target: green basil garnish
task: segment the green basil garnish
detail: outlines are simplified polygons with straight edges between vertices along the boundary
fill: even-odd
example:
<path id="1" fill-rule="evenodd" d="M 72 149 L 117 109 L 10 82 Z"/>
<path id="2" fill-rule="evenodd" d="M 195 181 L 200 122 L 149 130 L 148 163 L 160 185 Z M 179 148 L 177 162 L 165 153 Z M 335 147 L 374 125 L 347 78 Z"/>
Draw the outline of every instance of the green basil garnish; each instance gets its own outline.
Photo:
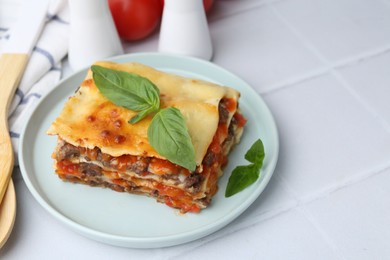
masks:
<path id="1" fill-rule="evenodd" d="M 114 70 L 99 66 L 93 65 L 91 69 L 93 73 L 93 78 L 97 87 L 102 94 L 104 96 L 115 104 L 129 109 L 135 111 L 141 112 L 128 121 L 133 124 L 141 120 L 149 114 L 158 111 L 160 106 L 159 89 L 149 80 L 136 74 L 129 73 L 127 72 Z"/>
<path id="2" fill-rule="evenodd" d="M 237 166 L 233 171 L 229 179 L 225 193 L 225 197 L 229 197 L 243 190 L 255 182 L 259 177 L 265 155 L 263 142 L 259 138 L 250 148 L 245 155 L 245 159 L 252 163 L 248 165 L 244 166 Z"/>
<path id="3" fill-rule="evenodd" d="M 103 96 L 104 96 L 116 105 L 124 107 L 139 113 L 130 119 L 128 123 L 135 124 L 151 113 L 156 113 L 154 116 L 148 129 L 148 137 L 150 145 L 160 154 L 173 163 L 177 164 L 192 171 L 196 170 L 195 151 L 183 116 L 179 109 L 172 107 L 160 109 L 160 96 L 159 89 L 149 80 L 136 74 L 114 70 L 99 66 L 93 65 L 91 68 L 95 84 Z"/>
<path id="4" fill-rule="evenodd" d="M 194 171 L 196 167 L 195 158 L 195 151 L 191 141 L 185 121 L 185 120 L 179 109 L 172 107 L 162 109 L 154 116 L 148 129 L 148 136 L 149 142 L 157 152 L 172 162 L 184 167 L 192 171 Z"/>

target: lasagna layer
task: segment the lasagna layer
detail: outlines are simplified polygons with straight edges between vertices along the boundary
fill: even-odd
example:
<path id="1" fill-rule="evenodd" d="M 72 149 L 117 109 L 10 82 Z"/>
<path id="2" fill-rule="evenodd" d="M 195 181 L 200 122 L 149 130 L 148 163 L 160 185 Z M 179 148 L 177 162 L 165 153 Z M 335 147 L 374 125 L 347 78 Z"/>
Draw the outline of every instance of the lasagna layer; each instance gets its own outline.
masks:
<path id="1" fill-rule="evenodd" d="M 108 62 L 99 62 L 98 65 L 112 69 L 134 73 L 147 78 L 155 84 L 160 91 L 160 104 L 162 108 L 172 106 L 178 108 L 184 117 L 195 152 L 196 169 L 192 172 L 178 165 L 172 163 L 155 151 L 148 141 L 147 130 L 153 116 L 152 114 L 135 124 L 129 124 L 128 120 L 138 112 L 115 105 L 100 93 L 93 80 L 91 71 L 73 96 L 69 98 L 60 114 L 48 129 L 48 134 L 58 136 L 57 147 L 53 154 L 56 172 L 62 180 L 110 188 L 117 191 L 144 194 L 154 197 L 159 201 L 185 212 L 197 212 L 208 205 L 218 188 L 217 182 L 227 161 L 227 157 L 234 144 L 238 143 L 246 121 L 238 109 L 239 92 L 233 89 L 200 80 L 191 79 L 159 71 L 147 66 L 136 63 L 119 64 Z"/>
<path id="2" fill-rule="evenodd" d="M 115 157 L 102 153 L 100 149 L 96 147 L 92 149 L 74 146 L 60 139 L 57 145 L 56 152 L 52 155 L 56 160 L 55 168 L 59 177 L 65 181 L 109 188 L 116 191 L 147 195 L 153 197 L 169 206 L 180 209 L 182 213 L 189 212 L 198 212 L 209 204 L 213 195 L 217 192 L 217 180 L 222 175 L 223 169 L 227 163 L 229 152 L 240 139 L 245 121 L 241 114 L 236 112 L 226 133 L 224 129 L 226 124 L 220 123 L 212 142 L 202 163 L 202 172 L 197 171 L 191 172 L 184 168 L 168 161 L 157 158 L 124 155 Z M 223 144 L 218 142 L 223 138 Z"/>
<path id="3" fill-rule="evenodd" d="M 148 116 L 136 124 L 127 124 L 128 120 L 137 114 L 138 112 L 117 106 L 104 97 L 97 88 L 93 80 L 91 70 L 87 76 L 74 96 L 70 97 L 61 113 L 50 126 L 48 134 L 61 136 L 61 138 L 72 145 L 90 148 L 99 147 L 103 152 L 112 156 L 119 156 L 125 154 L 154 157 L 165 159 L 150 146 L 147 136 L 147 130 L 154 115 Z M 218 127 L 219 117 L 218 107 L 221 99 L 226 98 L 232 101 L 227 118 L 228 123 L 234 114 L 240 93 L 234 89 L 199 80 L 191 79 L 159 71 L 147 66 L 136 63 L 119 64 L 108 62 L 100 62 L 95 64 L 108 68 L 137 74 L 152 81 L 160 90 L 160 104 L 161 108 L 172 106 L 178 108 L 184 117 L 195 149 L 196 163 L 200 165 Z"/>

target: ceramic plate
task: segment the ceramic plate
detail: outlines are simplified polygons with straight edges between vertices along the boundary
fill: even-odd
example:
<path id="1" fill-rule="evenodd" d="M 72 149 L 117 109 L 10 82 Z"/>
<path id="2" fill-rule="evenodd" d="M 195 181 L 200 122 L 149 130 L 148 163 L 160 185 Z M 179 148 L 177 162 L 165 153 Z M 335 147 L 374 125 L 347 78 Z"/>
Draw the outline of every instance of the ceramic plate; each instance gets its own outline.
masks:
<path id="1" fill-rule="evenodd" d="M 229 163 L 224 175 L 219 182 L 219 190 L 209 207 L 198 214 L 179 214 L 176 210 L 145 196 L 114 192 L 109 189 L 91 187 L 84 185 L 63 182 L 54 174 L 52 154 L 56 144 L 56 137 L 44 134 L 51 123 L 60 112 L 68 97 L 73 94 L 86 75 L 87 69 L 78 72 L 60 82 L 53 90 L 44 97 L 32 113 L 21 136 L 19 151 L 19 162 L 23 177 L 31 193 L 49 213 L 75 231 L 95 240 L 114 245 L 137 248 L 152 248 L 176 245 L 198 239 L 222 228 L 236 218 L 254 202 L 265 188 L 273 173 L 278 158 L 278 135 L 273 117 L 263 100 L 249 85 L 235 75 L 212 63 L 193 58 L 152 53 L 142 53 L 121 56 L 108 59 L 119 63 L 137 61 L 164 71 L 195 78 L 202 79 L 233 87 L 241 92 L 240 106 L 244 115 L 248 120 L 241 142 L 229 156 Z M 235 166 L 248 164 L 243 157 L 245 153 L 257 138 L 262 138 L 265 147 L 266 155 L 260 178 L 250 187 L 230 198 L 224 198 L 228 177 Z"/>

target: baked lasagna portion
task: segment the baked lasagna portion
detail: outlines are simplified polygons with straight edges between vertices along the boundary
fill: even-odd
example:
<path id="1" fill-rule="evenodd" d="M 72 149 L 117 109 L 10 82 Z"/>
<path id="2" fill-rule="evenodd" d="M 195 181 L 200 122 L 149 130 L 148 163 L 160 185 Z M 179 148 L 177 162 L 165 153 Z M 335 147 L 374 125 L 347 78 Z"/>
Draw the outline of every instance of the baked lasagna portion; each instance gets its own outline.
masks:
<path id="1" fill-rule="evenodd" d="M 103 96 L 94 83 L 91 70 L 74 95 L 68 99 L 62 111 L 49 128 L 47 134 L 58 136 L 57 145 L 53 154 L 56 174 L 65 181 L 109 188 L 116 191 L 148 195 L 167 205 L 178 209 L 182 212 L 198 212 L 209 205 L 218 188 L 217 181 L 222 175 L 228 160 L 228 155 L 234 145 L 239 142 L 246 121 L 238 107 L 239 92 L 231 88 L 200 80 L 187 78 L 160 71 L 138 63 L 130 63 L 120 64 L 108 62 L 99 62 L 94 65 L 137 74 L 152 81 L 160 91 L 160 107 L 177 107 L 184 117 L 195 152 L 196 170 L 191 171 L 169 161 L 158 153 L 148 142 L 147 131 L 153 115 L 149 115 L 134 125 L 128 122 L 137 112 L 116 105 Z"/>

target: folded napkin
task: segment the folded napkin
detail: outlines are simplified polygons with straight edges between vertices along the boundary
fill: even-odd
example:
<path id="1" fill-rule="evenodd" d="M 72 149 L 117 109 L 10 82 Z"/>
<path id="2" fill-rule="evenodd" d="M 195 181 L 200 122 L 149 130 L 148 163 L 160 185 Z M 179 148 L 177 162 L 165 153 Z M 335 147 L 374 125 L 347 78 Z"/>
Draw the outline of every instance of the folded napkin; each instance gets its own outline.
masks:
<path id="1" fill-rule="evenodd" d="M 15 164 L 18 165 L 17 158 L 19 137 L 31 111 L 36 105 L 41 97 L 50 91 L 60 79 L 61 75 L 61 61 L 67 55 L 68 49 L 69 25 L 69 14 L 67 0 L 52 0 L 50 3 L 45 24 L 41 34 L 33 50 L 28 63 L 26 69 L 11 105 L 9 113 L 9 123 L 10 133 L 15 153 Z M 9 29 L 0 26 L 0 54 L 5 43 L 12 35 L 12 23 Z"/>

